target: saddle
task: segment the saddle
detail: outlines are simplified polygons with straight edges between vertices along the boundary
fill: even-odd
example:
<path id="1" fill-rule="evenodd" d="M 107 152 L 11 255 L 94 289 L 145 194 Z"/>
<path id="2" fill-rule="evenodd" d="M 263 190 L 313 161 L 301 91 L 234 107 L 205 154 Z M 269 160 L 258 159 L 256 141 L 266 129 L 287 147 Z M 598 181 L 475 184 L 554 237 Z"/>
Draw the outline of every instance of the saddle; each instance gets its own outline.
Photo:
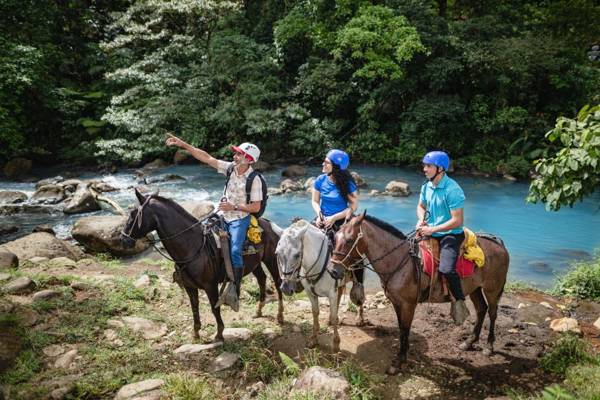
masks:
<path id="1" fill-rule="evenodd" d="M 263 250 L 264 246 L 261 235 L 263 231 L 255 217 L 251 215 L 251 221 L 247 236 L 243 248 L 243 256 L 259 254 Z M 211 238 L 211 244 L 213 244 L 215 248 L 222 250 L 221 241 L 219 234 L 220 230 L 227 232 L 226 224 L 222 216 L 215 213 L 213 213 L 202 222 L 204 234 Z"/>

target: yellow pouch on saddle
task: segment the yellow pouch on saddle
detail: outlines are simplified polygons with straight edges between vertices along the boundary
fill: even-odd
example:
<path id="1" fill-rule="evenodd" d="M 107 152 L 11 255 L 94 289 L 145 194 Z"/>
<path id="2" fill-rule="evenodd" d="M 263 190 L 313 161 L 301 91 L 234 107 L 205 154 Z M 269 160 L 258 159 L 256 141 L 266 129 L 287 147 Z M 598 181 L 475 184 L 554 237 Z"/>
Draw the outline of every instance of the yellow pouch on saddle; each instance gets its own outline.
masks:
<path id="1" fill-rule="evenodd" d="M 485 256 L 483 251 L 477 242 L 477 236 L 470 230 L 464 227 L 465 238 L 462 246 L 464 251 L 463 256 L 466 259 L 474 262 L 478 267 L 482 267 L 485 263 Z"/>
<path id="2" fill-rule="evenodd" d="M 256 217 L 252 215 L 250 217 L 250 224 L 247 233 L 247 239 L 251 242 L 255 244 L 257 244 L 261 242 L 261 237 L 263 230 L 260 226 Z"/>

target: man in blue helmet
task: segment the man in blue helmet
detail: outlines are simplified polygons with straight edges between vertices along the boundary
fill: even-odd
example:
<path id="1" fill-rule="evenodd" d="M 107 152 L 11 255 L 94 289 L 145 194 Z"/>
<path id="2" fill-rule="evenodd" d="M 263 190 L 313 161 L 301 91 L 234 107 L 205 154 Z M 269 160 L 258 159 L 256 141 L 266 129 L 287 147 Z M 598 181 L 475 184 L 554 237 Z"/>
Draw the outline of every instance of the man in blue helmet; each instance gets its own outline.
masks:
<path id="1" fill-rule="evenodd" d="M 463 227 L 464 214 L 463 210 L 465 198 L 464 192 L 456 182 L 447 176 L 447 172 L 450 162 L 449 156 L 443 151 L 431 151 L 425 155 L 422 161 L 423 165 L 423 171 L 428 181 L 422 185 L 417 210 L 418 221 L 416 225 L 416 230 L 420 236 L 430 236 L 438 240 L 440 245 L 440 253 L 439 270 L 445 277 L 454 300 L 451 309 L 451 314 L 456 324 L 461 325 L 470 314 L 466 306 L 460 278 L 455 267 L 461 245 L 465 237 Z"/>

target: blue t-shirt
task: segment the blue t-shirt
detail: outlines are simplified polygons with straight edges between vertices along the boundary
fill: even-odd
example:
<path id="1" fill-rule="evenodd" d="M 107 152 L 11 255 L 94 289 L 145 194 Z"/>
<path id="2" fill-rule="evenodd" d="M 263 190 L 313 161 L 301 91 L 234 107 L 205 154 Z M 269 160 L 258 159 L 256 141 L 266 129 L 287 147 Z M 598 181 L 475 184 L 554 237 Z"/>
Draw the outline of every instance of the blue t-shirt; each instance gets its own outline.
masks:
<path id="1" fill-rule="evenodd" d="M 320 208 L 323 216 L 328 217 L 338 213 L 342 211 L 348 207 L 348 203 L 344 199 L 335 184 L 329 180 L 326 174 L 322 174 L 315 179 L 314 186 L 315 189 L 320 192 Z M 356 184 L 351 181 L 348 184 L 348 193 L 350 194 L 356 192 L 357 188 Z"/>
<path id="2" fill-rule="evenodd" d="M 451 219 L 451 210 L 460 209 L 464 207 L 465 196 L 463 191 L 459 185 L 445 174 L 436 187 L 433 186 L 432 182 L 428 182 L 422 185 L 420 195 L 420 202 L 425 205 L 429 215 L 427 220 L 428 226 L 437 226 L 443 224 Z M 449 234 L 459 234 L 463 232 L 463 225 L 447 231 L 433 233 L 432 236 L 437 237 Z"/>

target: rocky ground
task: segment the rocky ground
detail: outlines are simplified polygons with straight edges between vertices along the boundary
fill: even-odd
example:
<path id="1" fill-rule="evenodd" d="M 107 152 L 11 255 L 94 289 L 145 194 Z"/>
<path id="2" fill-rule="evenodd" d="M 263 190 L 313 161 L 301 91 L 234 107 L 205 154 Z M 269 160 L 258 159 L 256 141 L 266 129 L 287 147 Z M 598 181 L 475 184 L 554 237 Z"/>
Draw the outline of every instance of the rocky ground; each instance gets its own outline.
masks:
<path id="1" fill-rule="evenodd" d="M 531 291 L 509 292 L 502 298 L 497 324 L 496 353 L 486 358 L 479 349 L 463 352 L 457 346 L 472 328 L 472 319 L 462 327 L 454 327 L 449 316 L 449 305 L 423 304 L 418 307 L 413 326 L 408 364 L 398 376 L 388 377 L 384 372 L 398 347 L 396 316 L 382 293 L 369 293 L 365 315 L 369 323 L 361 327 L 355 326 L 355 307 L 345 304 L 342 308 L 341 353 L 331 354 L 331 330 L 327 328 L 328 305 L 321 305 L 321 333 L 317 350 L 305 348 L 312 321 L 309 303 L 302 293 L 285 300 L 285 325 L 279 326 L 276 319 L 277 304 L 272 295 L 261 318 L 252 318 L 258 297 L 258 290 L 253 278 L 244 278 L 243 308 L 238 313 L 223 309 L 227 329 L 225 343 L 211 344 L 216 327 L 205 296 L 201 295 L 202 332 L 200 341 L 191 340 L 192 319 L 187 297 L 171 280 L 172 266 L 163 260 L 146 258 L 125 263 L 105 257 L 83 258 L 76 262 L 64 257 L 49 260 L 39 257 L 0 272 L 0 382 L 4 399 L 84 398 L 103 399 L 217 398 L 236 399 L 256 397 L 264 399 L 304 398 L 459 399 L 465 398 L 480 399 L 501 397 L 512 391 L 532 393 L 559 379 L 542 371 L 537 362 L 557 334 L 551 329 L 575 329 L 600 350 L 599 329 L 593 325 L 600 315 L 600 304 L 570 301 Z M 329 395 L 299 395 L 298 389 L 331 385 Z M 481 336 L 484 341 L 487 334 L 487 323 Z M 561 318 L 574 317 L 575 322 Z"/>

